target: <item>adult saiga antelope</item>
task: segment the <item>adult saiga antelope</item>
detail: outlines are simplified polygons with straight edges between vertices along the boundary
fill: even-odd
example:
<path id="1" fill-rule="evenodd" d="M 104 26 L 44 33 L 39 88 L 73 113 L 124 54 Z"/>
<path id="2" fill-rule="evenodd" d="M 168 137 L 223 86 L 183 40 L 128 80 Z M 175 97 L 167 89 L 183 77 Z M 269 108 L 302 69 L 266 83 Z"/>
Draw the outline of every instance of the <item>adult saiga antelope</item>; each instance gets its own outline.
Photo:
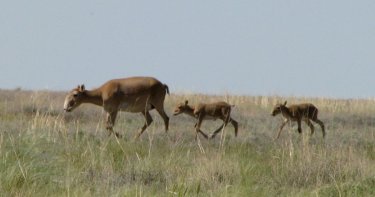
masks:
<path id="1" fill-rule="evenodd" d="M 282 124 L 279 129 L 279 131 L 276 139 L 278 139 L 283 128 L 289 121 L 297 121 L 298 125 L 298 132 L 300 133 L 302 132 L 301 125 L 301 121 L 304 120 L 306 124 L 310 127 L 311 131 L 311 136 L 314 132 L 314 127 L 310 120 L 314 121 L 315 122 L 320 125 L 323 135 L 323 139 L 325 136 L 325 127 L 322 121 L 318 119 L 318 110 L 313 104 L 309 103 L 305 103 L 301 104 L 291 105 L 288 107 L 286 106 L 287 102 L 286 100 L 284 104 L 276 104 L 271 114 L 273 116 L 275 116 L 281 113 L 284 118 L 284 122 Z"/>
<path id="2" fill-rule="evenodd" d="M 166 131 L 168 131 L 169 119 L 164 110 L 164 103 L 165 95 L 170 93 L 169 92 L 168 86 L 162 83 L 156 79 L 151 77 L 129 77 L 131 78 L 115 79 L 111 80 L 105 83 L 99 88 L 91 90 L 86 90 L 84 85 L 81 85 L 69 92 L 65 99 L 64 105 L 64 109 L 66 112 L 70 112 L 83 103 L 90 103 L 103 107 L 106 112 L 106 128 L 110 136 L 113 132 L 118 137 L 122 136 L 117 132 L 112 131 L 113 129 L 118 111 L 123 111 L 136 113 L 139 112 L 143 114 L 145 118 L 145 123 L 136 136 L 137 139 L 153 121 L 149 111 L 155 108 L 164 121 Z"/>
<path id="3" fill-rule="evenodd" d="M 200 129 L 203 120 L 214 120 L 219 119 L 223 120 L 223 125 L 218 128 L 212 135 L 211 138 L 214 138 L 222 129 L 224 127 L 230 122 L 234 126 L 235 130 L 235 137 L 238 133 L 238 122 L 231 118 L 230 114 L 231 112 L 231 107 L 234 105 L 230 105 L 225 102 L 219 102 L 204 104 L 206 103 L 201 103 L 193 107 L 193 106 L 188 105 L 188 101 L 186 99 L 185 103 L 181 103 L 177 105 L 174 111 L 174 116 L 184 113 L 193 117 L 197 119 L 198 121 L 195 126 L 196 134 L 196 139 L 199 132 L 202 135 L 208 140 L 208 136 L 202 131 Z"/>

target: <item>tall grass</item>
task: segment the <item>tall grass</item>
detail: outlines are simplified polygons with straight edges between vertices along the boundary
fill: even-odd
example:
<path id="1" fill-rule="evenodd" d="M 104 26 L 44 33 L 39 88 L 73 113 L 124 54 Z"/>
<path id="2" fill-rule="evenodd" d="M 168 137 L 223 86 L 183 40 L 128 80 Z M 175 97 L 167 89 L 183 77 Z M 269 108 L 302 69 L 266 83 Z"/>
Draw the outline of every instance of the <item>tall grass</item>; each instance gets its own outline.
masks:
<path id="1" fill-rule="evenodd" d="M 153 111 L 154 122 L 137 142 L 132 139 L 145 120 L 139 114 L 121 113 L 114 128 L 125 136 L 121 139 L 117 139 L 113 136 L 108 137 L 104 125 L 104 114 L 101 108 L 85 104 L 68 115 L 62 112 L 64 93 L 53 92 L 12 91 L 2 90 L 0 96 L 0 190 L 3 196 L 375 196 L 375 114 L 375 101 L 371 99 L 359 100 L 345 100 L 318 98 L 291 98 L 251 96 L 209 95 L 177 94 L 166 98 L 166 110 L 170 115 L 175 105 L 187 99 L 192 103 L 203 101 L 225 100 L 236 105 L 232 112 L 233 117 L 240 122 L 239 138 L 235 138 L 232 125 L 228 125 L 224 132 L 226 140 L 221 149 L 219 138 L 209 141 L 200 139 L 204 152 L 199 149 L 194 133 L 194 120 L 186 116 L 170 116 L 170 131 L 165 133 L 162 119 Z M 303 125 L 303 135 L 297 134 L 295 125 L 286 126 L 279 140 L 273 141 L 282 118 L 273 118 L 269 114 L 274 104 L 287 99 L 289 103 L 312 102 L 320 109 L 320 116 L 327 126 L 327 137 L 324 141 L 318 126 L 313 136 L 309 136 L 309 128 Z M 222 123 L 205 121 L 202 128 L 206 131 L 212 131 Z"/>

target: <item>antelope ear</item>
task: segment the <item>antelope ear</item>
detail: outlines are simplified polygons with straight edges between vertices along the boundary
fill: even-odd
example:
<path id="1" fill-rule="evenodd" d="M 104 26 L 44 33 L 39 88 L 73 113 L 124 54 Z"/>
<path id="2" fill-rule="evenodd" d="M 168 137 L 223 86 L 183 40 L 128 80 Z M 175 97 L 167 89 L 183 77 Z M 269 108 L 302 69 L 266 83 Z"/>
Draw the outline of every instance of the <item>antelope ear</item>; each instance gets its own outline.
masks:
<path id="1" fill-rule="evenodd" d="M 188 105 L 188 100 L 185 100 L 185 105 Z"/>
<path id="2" fill-rule="evenodd" d="M 283 105 L 286 106 L 287 102 L 286 100 Z"/>
<path id="3" fill-rule="evenodd" d="M 85 91 L 85 87 L 83 83 L 82 85 L 80 85 L 78 89 L 79 89 L 80 93 L 81 92 Z"/>

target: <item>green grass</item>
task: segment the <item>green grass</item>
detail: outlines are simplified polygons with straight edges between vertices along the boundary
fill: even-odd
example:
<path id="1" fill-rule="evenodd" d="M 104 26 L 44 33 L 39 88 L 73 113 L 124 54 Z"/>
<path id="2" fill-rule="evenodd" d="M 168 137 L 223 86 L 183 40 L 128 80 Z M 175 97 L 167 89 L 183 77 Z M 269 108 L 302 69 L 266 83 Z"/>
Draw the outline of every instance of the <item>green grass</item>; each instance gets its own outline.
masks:
<path id="1" fill-rule="evenodd" d="M 225 96 L 193 95 L 172 95 L 166 98 L 166 109 L 171 118 L 170 131 L 166 135 L 161 118 L 153 111 L 154 122 L 137 142 L 132 138 L 143 124 L 142 116 L 137 114 L 120 113 L 115 129 L 125 136 L 118 140 L 113 136 L 108 137 L 104 125 L 104 114 L 99 107 L 84 105 L 69 114 L 63 114 L 62 109 L 64 93 L 51 92 L 13 91 L 1 90 L 0 95 L 0 189 L 2 196 L 375 196 L 375 104 L 374 100 L 339 100 L 319 98 L 288 98 L 288 103 L 310 101 L 320 108 L 319 115 L 327 127 L 327 138 L 322 140 L 320 128 L 316 125 L 316 133 L 310 137 L 308 127 L 303 124 L 303 135 L 297 134 L 295 125 L 287 126 L 278 141 L 273 140 L 282 118 L 274 118 L 269 115 L 273 105 L 283 99 L 278 97 Z M 202 138 L 200 142 L 203 149 L 199 149 L 198 142 L 194 140 L 194 120 L 184 115 L 175 117 L 171 115 L 175 104 L 186 99 L 190 102 L 224 100 L 236 105 L 231 115 L 240 123 L 239 137 L 235 139 L 232 125 L 226 128 L 223 137 L 219 134 L 216 139 L 208 141 Z M 205 131 L 212 131 L 222 123 L 207 121 L 202 124 Z"/>

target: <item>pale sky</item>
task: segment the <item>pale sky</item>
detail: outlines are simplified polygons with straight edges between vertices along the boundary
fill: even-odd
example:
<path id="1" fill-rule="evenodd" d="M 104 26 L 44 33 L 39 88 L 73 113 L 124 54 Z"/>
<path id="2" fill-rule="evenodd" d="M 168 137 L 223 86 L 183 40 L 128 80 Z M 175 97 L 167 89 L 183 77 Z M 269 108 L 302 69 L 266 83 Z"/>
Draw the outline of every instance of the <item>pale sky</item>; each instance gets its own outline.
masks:
<path id="1" fill-rule="evenodd" d="M 375 0 L 241 0 L 191 0 L 187 1 L 169 0 L 135 1 L 117 0 L 66 0 L 62 1 L 42 0 L 7 1 L 3 0 L 0 5 L 0 89 L 9 89 L 20 87 L 26 89 L 69 90 L 83 82 L 87 88 L 97 87 L 109 79 L 138 75 L 145 76 L 154 76 L 169 86 L 172 92 L 198 92 L 214 94 L 229 93 L 251 95 L 309 96 L 318 97 L 355 98 L 375 97 Z"/>

